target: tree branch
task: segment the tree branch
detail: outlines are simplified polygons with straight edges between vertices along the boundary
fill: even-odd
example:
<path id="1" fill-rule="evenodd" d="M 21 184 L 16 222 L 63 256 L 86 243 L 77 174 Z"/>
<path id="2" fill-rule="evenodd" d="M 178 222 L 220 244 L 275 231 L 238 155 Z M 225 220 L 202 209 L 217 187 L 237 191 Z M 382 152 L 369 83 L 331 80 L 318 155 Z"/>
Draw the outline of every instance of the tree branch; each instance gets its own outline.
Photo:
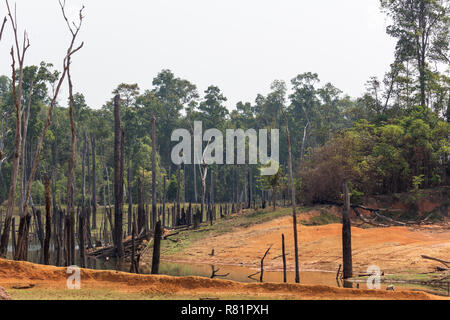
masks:
<path id="1" fill-rule="evenodd" d="M 52 116 L 53 110 L 56 104 L 58 95 L 65 78 L 69 71 L 70 65 L 70 60 L 71 56 L 77 52 L 83 47 L 83 43 L 75 49 L 73 49 L 78 33 L 81 28 L 84 16 L 82 14 L 84 7 L 84 5 L 80 11 L 79 19 L 79 23 L 75 31 L 70 27 L 70 23 L 68 23 L 68 27 L 72 35 L 72 38 L 63 61 L 63 72 L 61 75 L 49 107 L 46 122 L 40 137 L 36 151 L 31 172 L 28 181 L 27 185 L 26 198 L 24 199 L 29 199 L 31 192 L 32 181 L 33 181 L 37 168 L 44 139 L 51 124 L 52 120 Z M 60 0 L 61 9 L 64 19 L 68 22 L 68 20 L 65 11 L 65 0 L 62 4 Z M 23 211 L 25 213 L 28 206 L 28 201 L 25 201 Z"/>
<path id="2" fill-rule="evenodd" d="M 2 23 L 2 25 L 0 31 L 0 41 L 1 41 L 4 30 L 7 20 L 7 19 L 5 16 L 4 19 Z"/>

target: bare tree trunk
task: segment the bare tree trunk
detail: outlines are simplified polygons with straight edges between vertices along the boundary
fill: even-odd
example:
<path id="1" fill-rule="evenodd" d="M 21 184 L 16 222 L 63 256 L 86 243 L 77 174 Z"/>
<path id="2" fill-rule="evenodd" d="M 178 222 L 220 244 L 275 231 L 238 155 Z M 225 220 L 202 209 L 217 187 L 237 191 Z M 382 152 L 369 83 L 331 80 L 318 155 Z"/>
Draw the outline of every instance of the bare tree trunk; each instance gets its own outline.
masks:
<path id="1" fill-rule="evenodd" d="M 160 258 L 160 247 L 162 235 L 162 232 L 161 221 L 157 221 L 155 228 L 154 241 L 153 253 L 152 266 L 152 270 L 151 274 L 158 274 L 159 272 Z"/>
<path id="2" fill-rule="evenodd" d="M 74 23 L 70 24 L 66 16 L 64 4 L 60 2 L 63 16 L 72 35 L 72 39 L 63 62 L 64 69 L 58 83 L 48 110 L 47 117 L 41 134 L 37 146 L 33 162 L 27 184 L 26 191 L 25 201 L 21 210 L 25 214 L 27 213 L 28 203 L 28 199 L 30 199 L 32 185 L 39 161 L 43 143 L 52 119 L 52 113 L 58 97 L 60 89 L 66 75 L 69 77 L 69 93 L 72 97 L 72 85 L 70 75 L 71 56 L 81 49 L 83 46 L 83 42 L 78 48 L 74 49 L 73 48 L 84 18 L 82 14 L 84 7 L 79 11 L 79 24 L 77 25 Z M 16 253 L 15 260 L 25 260 L 28 253 L 24 251 L 28 243 L 28 234 L 23 234 L 19 231 L 18 240 L 18 250 Z M 73 100 L 69 103 L 73 104 Z M 27 49 L 27 46 L 23 47 Z"/>
<path id="3" fill-rule="evenodd" d="M 156 151 L 157 153 L 156 146 L 156 119 L 154 113 L 152 115 L 152 226 L 156 228 L 157 214 L 156 210 L 157 212 L 156 201 L 157 203 L 156 194 Z"/>
<path id="4" fill-rule="evenodd" d="M 87 143 L 87 137 L 85 132 L 84 146 L 82 152 L 82 205 L 81 212 L 79 216 L 79 222 L 78 220 L 79 228 L 79 251 L 80 255 L 81 267 L 86 267 L 86 227 L 87 215 L 86 192 L 86 157 L 88 148 Z"/>
<path id="5" fill-rule="evenodd" d="M 92 200 L 91 198 L 92 204 L 92 229 L 97 229 L 97 209 L 96 188 L 96 155 L 95 144 L 96 140 L 94 135 L 93 134 L 91 138 L 92 150 Z"/>
<path id="6" fill-rule="evenodd" d="M 283 268 L 283 282 L 286 283 L 287 283 L 287 269 L 286 260 L 285 243 L 285 237 L 283 233 L 282 236 L 282 250 Z"/>
<path id="7" fill-rule="evenodd" d="M 293 228 L 294 234 L 295 261 L 295 279 L 296 283 L 300 283 L 299 259 L 298 258 L 298 236 L 297 227 L 296 204 L 296 195 L 294 179 L 293 174 L 292 151 L 291 142 L 288 119 L 283 107 L 282 108 L 282 112 L 285 118 L 286 129 L 288 148 L 288 159 L 290 180 L 292 203 Z"/>
<path id="8" fill-rule="evenodd" d="M 181 165 L 178 165 L 177 170 L 177 192 L 176 196 L 177 200 L 176 207 L 176 223 L 178 224 L 181 218 Z"/>
<path id="9" fill-rule="evenodd" d="M 253 198 L 252 189 L 252 171 L 251 166 L 248 166 L 248 205 L 247 209 L 250 209 L 252 205 Z"/>
<path id="10" fill-rule="evenodd" d="M 166 176 L 164 176 L 163 179 L 163 195 L 162 200 L 163 198 L 162 216 L 162 223 L 163 227 L 166 226 L 165 215 L 166 215 L 165 211 L 166 203 Z"/>
<path id="11" fill-rule="evenodd" d="M 194 178 L 193 182 L 194 186 L 194 202 L 197 203 L 198 201 L 197 183 L 196 166 L 195 161 L 193 167 Z"/>
<path id="12" fill-rule="evenodd" d="M 352 278 L 353 274 L 352 263 L 352 256 L 351 233 L 350 208 L 350 196 L 347 181 L 344 184 L 344 198 L 343 221 L 342 239 L 343 243 L 343 275 L 344 279 Z"/>
<path id="13" fill-rule="evenodd" d="M 116 252 L 116 256 L 120 258 L 124 255 L 122 238 L 123 210 L 123 187 L 121 177 L 122 172 L 121 163 L 122 163 L 121 148 L 122 132 L 120 116 L 120 96 L 116 95 L 114 99 L 114 109 L 115 129 L 114 152 L 114 195 L 115 199 L 114 224 L 114 234 L 113 239 L 114 245 Z"/>
<path id="14" fill-rule="evenodd" d="M 44 264 L 49 266 L 50 262 L 50 258 L 49 251 L 51 235 L 52 220 L 51 216 L 50 183 L 49 177 L 45 175 L 45 189 L 46 211 L 46 228 L 45 232 L 44 249 Z"/>
<path id="15" fill-rule="evenodd" d="M 137 233 L 140 234 L 145 228 L 145 213 L 143 195 L 143 190 L 141 178 L 139 176 L 138 181 L 138 208 L 137 227 L 138 225 Z"/>
<path id="16" fill-rule="evenodd" d="M 23 74 L 23 65 L 26 52 L 29 47 L 29 43 L 26 32 L 24 36 L 24 45 L 22 51 L 20 51 L 17 28 L 17 22 L 13 17 L 10 10 L 9 3 L 7 2 L 8 15 L 14 32 L 16 52 L 19 64 L 19 75 L 17 80 L 14 46 L 11 48 L 12 68 L 12 86 L 15 109 L 16 109 L 16 123 L 15 138 L 14 153 L 11 172 L 11 181 L 9 190 L 8 203 L 6 213 L 6 217 L 0 243 L 0 257 L 6 257 L 12 218 L 15 204 L 15 199 L 19 165 L 21 155 L 22 131 L 22 106 L 21 102 L 22 96 Z M 3 33 L 5 22 L 2 23 L 2 32 Z"/>
<path id="17" fill-rule="evenodd" d="M 128 235 L 131 235 L 132 231 L 132 209 L 133 205 L 132 198 L 131 177 L 131 163 L 129 159 L 128 164 L 128 168 L 127 173 L 128 179 L 127 177 L 128 191 Z"/>

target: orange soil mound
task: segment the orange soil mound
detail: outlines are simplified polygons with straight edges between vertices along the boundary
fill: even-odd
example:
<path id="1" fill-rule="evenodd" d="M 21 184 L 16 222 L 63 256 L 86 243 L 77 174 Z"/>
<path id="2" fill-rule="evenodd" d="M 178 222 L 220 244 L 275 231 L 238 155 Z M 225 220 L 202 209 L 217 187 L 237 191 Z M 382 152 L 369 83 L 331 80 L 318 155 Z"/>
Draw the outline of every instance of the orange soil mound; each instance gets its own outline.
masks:
<path id="1" fill-rule="evenodd" d="M 393 292 L 352 289 L 342 289 L 320 286 L 273 284 L 269 283 L 259 284 L 247 284 L 223 280 L 214 280 L 197 277 L 180 277 L 137 275 L 111 271 L 99 271 L 83 269 L 81 273 L 82 288 L 115 290 L 121 292 L 138 292 L 153 295 L 179 295 L 188 296 L 194 299 L 202 295 L 229 296 L 242 295 L 256 297 L 268 297 L 276 299 L 363 299 L 402 300 L 427 300 L 440 298 L 426 293 L 406 291 Z M 32 289 L 46 290 L 65 289 L 67 276 L 65 268 L 37 265 L 25 262 L 17 262 L 0 259 L 0 285 L 8 289 L 15 285 L 32 283 L 36 286 Z"/>
<path id="2" fill-rule="evenodd" d="M 395 273 L 409 271 L 419 272 L 432 271 L 439 263 L 422 259 L 420 255 L 426 255 L 447 260 L 450 256 L 450 228 L 441 226 L 413 228 L 398 227 L 365 229 L 352 227 L 352 247 L 354 268 L 356 272 L 365 273 L 369 265 L 377 265 L 387 273 Z M 269 246 L 274 245 L 264 263 L 266 271 L 282 271 L 282 259 L 278 258 L 281 254 L 281 237 L 283 233 L 286 238 L 287 262 L 289 271 L 294 271 L 294 258 L 292 217 L 284 217 L 279 219 L 245 228 L 241 228 L 220 236 L 210 237 L 196 242 L 182 253 L 172 256 L 165 256 L 164 260 L 176 262 L 205 263 L 215 265 L 238 265 L 250 267 L 259 267 L 260 260 Z M 342 262 L 342 225 L 338 224 L 321 226 L 299 226 L 299 258 L 302 271 L 337 271 L 338 267 Z M 299 221 L 312 214 L 310 213 L 299 215 Z M 209 256 L 213 247 L 215 251 L 214 257 Z"/>

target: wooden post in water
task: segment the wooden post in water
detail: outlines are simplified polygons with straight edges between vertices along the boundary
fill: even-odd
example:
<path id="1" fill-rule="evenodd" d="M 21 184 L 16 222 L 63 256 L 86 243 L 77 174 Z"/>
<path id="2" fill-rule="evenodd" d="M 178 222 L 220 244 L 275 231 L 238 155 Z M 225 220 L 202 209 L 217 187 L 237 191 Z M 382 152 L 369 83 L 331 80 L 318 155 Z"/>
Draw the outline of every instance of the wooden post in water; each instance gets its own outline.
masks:
<path id="1" fill-rule="evenodd" d="M 163 227 L 166 226 L 165 214 L 166 200 L 166 177 L 164 174 L 163 181 L 163 193 L 162 200 L 163 204 L 162 209 L 162 225 Z"/>
<path id="2" fill-rule="evenodd" d="M 282 250 L 283 268 L 283 279 L 284 283 L 287 283 L 287 268 L 286 261 L 285 244 L 285 237 L 283 233 L 282 236 Z"/>
<path id="3" fill-rule="evenodd" d="M 161 221 L 157 221 L 155 228 L 154 239 L 153 257 L 152 262 L 152 274 L 157 274 L 159 273 L 160 255 L 160 247 L 162 235 L 162 232 Z"/>
<path id="4" fill-rule="evenodd" d="M 46 221 L 44 247 L 44 264 L 49 266 L 50 262 L 50 258 L 49 251 L 51 236 L 51 229 L 52 225 L 51 212 L 50 190 L 50 181 L 48 176 L 46 174 L 45 179 L 45 191 L 46 213 Z"/>
<path id="5" fill-rule="evenodd" d="M 344 197 L 343 220 L 342 238 L 343 252 L 343 278 L 346 279 L 352 278 L 353 274 L 352 267 L 352 256 L 351 233 L 350 208 L 350 195 L 347 181 L 344 184 Z"/>

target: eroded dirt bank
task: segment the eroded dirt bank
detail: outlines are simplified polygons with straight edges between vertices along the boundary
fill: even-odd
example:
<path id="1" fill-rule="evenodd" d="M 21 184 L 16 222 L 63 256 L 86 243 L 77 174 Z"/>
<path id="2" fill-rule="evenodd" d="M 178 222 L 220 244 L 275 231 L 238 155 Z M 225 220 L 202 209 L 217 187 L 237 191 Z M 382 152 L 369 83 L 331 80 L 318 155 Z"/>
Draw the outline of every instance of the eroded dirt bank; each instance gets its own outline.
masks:
<path id="1" fill-rule="evenodd" d="M 323 286 L 319 286 L 272 284 L 267 283 L 261 284 L 247 284 L 230 281 L 209 279 L 196 277 L 179 277 L 138 275 L 109 271 L 81 270 L 81 283 L 84 296 L 77 296 L 77 291 L 66 289 L 67 274 L 65 268 L 38 265 L 25 262 L 15 262 L 0 259 L 0 285 L 10 292 L 14 300 L 15 297 L 14 286 L 34 284 L 33 288 L 27 290 L 29 299 L 46 297 L 45 292 L 58 291 L 61 299 L 69 298 L 74 299 L 80 298 L 95 299 L 102 297 L 105 291 L 121 293 L 125 297 L 138 293 L 142 299 L 149 299 L 161 297 L 168 299 L 199 299 L 203 297 L 212 297 L 232 299 L 291 299 L 295 300 L 308 299 L 372 299 L 395 300 L 419 300 L 442 299 L 426 293 L 406 291 L 390 292 L 382 291 L 351 289 L 340 289 Z M 86 290 L 90 290 L 86 295 Z"/>
<path id="2" fill-rule="evenodd" d="M 353 260 L 355 272 L 365 273 L 369 265 L 379 266 L 386 273 L 422 272 L 433 271 L 438 263 L 422 259 L 421 254 L 448 260 L 450 256 L 450 229 L 448 225 L 428 226 L 410 228 L 400 227 L 361 229 L 353 226 L 352 231 Z M 216 236 L 210 236 L 194 242 L 180 253 L 164 256 L 164 260 L 174 262 L 205 263 L 213 265 L 238 265 L 258 268 L 260 260 L 269 246 L 274 245 L 264 263 L 266 270 L 277 271 L 282 270 L 281 247 L 281 237 L 283 233 L 286 238 L 287 264 L 290 271 L 294 270 L 294 259 L 292 218 L 288 216 L 244 228 L 238 228 L 229 233 Z M 338 267 L 342 260 L 342 250 L 341 239 L 342 225 L 338 224 L 320 226 L 299 226 L 299 257 L 302 271 L 337 271 Z M 305 218 L 304 214 L 299 216 L 299 221 Z M 214 256 L 210 256 L 212 249 L 214 249 Z"/>

